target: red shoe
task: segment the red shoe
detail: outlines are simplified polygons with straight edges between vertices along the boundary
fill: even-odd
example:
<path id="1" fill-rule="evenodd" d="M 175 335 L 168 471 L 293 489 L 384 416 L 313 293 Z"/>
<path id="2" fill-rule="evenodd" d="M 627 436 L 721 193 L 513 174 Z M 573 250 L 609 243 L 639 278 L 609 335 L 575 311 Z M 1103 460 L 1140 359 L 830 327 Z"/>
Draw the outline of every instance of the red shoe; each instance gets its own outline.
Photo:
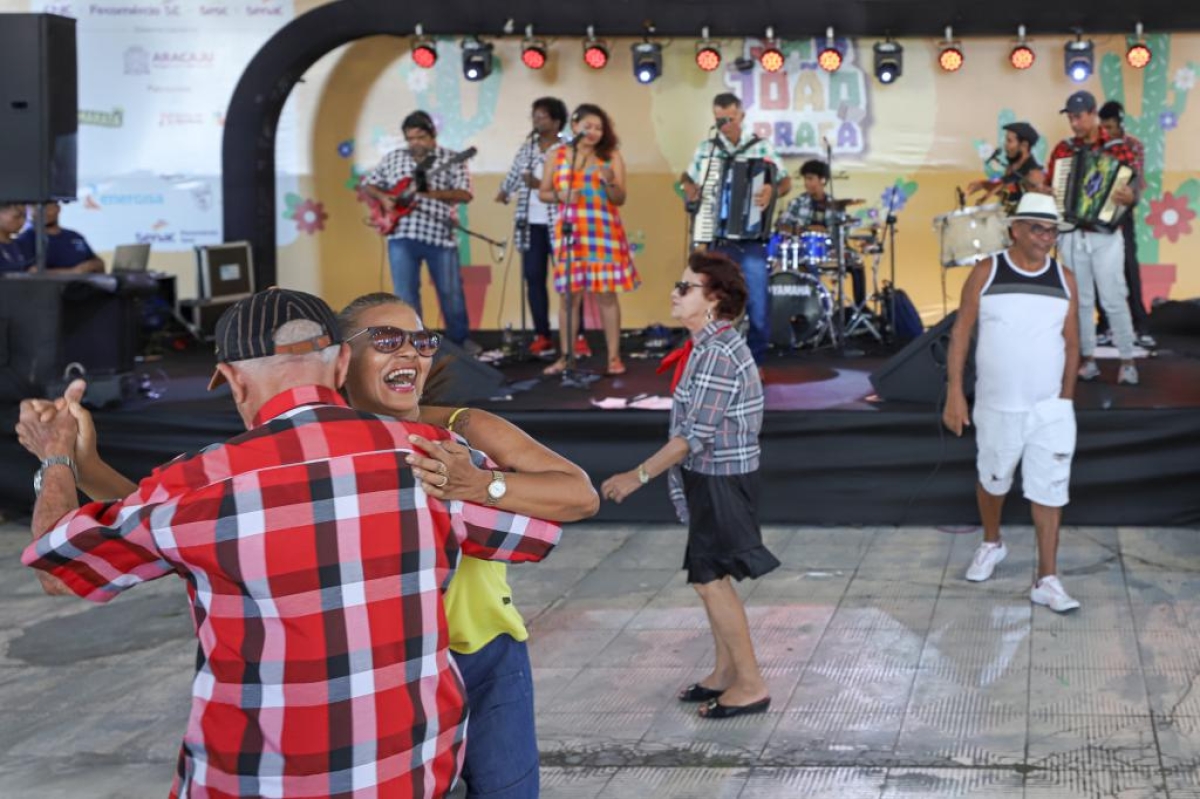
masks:
<path id="1" fill-rule="evenodd" d="M 581 359 L 591 358 L 592 352 L 585 337 L 581 334 L 577 336 L 575 344 L 575 352 L 576 358 Z"/>
<path id="2" fill-rule="evenodd" d="M 553 354 L 556 350 L 556 346 L 550 337 L 542 335 L 537 335 L 529 347 L 529 353 L 539 356 Z"/>

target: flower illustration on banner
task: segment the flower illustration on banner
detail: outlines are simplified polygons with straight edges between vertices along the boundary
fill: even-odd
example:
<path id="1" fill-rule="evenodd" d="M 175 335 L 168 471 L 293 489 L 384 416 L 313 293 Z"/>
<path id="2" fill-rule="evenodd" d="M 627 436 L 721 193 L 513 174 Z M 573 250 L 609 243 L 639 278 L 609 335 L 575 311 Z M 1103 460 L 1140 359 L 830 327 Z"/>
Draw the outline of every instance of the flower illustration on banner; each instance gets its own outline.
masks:
<path id="1" fill-rule="evenodd" d="M 285 196 L 286 207 L 283 216 L 294 221 L 298 231 L 310 235 L 324 230 L 325 222 L 328 218 L 328 214 L 324 209 L 323 204 L 315 200 L 302 198 L 298 195 L 290 193 Z"/>
<path id="2" fill-rule="evenodd" d="M 1185 92 L 1190 90 L 1195 86 L 1196 76 L 1194 70 L 1188 67 L 1181 67 L 1175 73 L 1173 81 L 1173 86 L 1176 90 Z"/>
<path id="3" fill-rule="evenodd" d="M 1189 197 L 1182 195 L 1176 195 L 1166 191 L 1160 200 L 1150 200 L 1151 209 L 1145 220 L 1153 229 L 1153 234 L 1156 239 L 1166 238 L 1174 244 L 1180 236 L 1192 234 L 1191 221 L 1197 214 L 1189 208 Z"/>
<path id="4" fill-rule="evenodd" d="M 977 138 L 974 143 L 979 159 L 989 159 L 994 151 L 994 150 L 991 144 Z"/>
<path id="5" fill-rule="evenodd" d="M 354 153 L 354 139 L 348 139 L 339 143 L 337 149 L 338 155 L 342 158 L 350 158 Z"/>
<path id="6" fill-rule="evenodd" d="M 884 189 L 881 195 L 880 204 L 883 209 L 889 209 L 893 214 L 903 210 L 909 198 L 915 193 L 918 185 L 914 182 L 905 182 L 898 179 L 895 184 Z"/>
<path id="7" fill-rule="evenodd" d="M 1174 130 L 1178 125 L 1178 115 L 1172 111 L 1163 111 L 1159 116 L 1159 124 L 1163 131 L 1167 131 Z"/>

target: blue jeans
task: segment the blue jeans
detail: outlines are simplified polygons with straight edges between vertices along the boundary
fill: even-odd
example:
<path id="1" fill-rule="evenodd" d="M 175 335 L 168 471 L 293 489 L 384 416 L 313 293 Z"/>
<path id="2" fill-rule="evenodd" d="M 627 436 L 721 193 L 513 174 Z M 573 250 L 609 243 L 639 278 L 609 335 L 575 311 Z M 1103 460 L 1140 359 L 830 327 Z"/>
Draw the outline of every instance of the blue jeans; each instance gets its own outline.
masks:
<path id="1" fill-rule="evenodd" d="M 460 345 L 467 339 L 469 329 L 464 290 L 459 265 L 457 248 L 437 246 L 412 239 L 394 238 L 387 243 L 395 294 L 411 305 L 421 317 L 420 284 L 420 267 L 422 260 L 427 264 L 437 293 L 449 340 Z"/>
<path id="2" fill-rule="evenodd" d="M 768 281 L 769 276 L 765 244 L 761 242 L 726 242 L 719 243 L 713 250 L 729 257 L 740 265 L 748 290 L 747 313 L 749 324 L 747 343 L 756 363 L 762 364 L 770 339 L 770 327 Z"/>
<path id="3" fill-rule="evenodd" d="M 453 653 L 468 693 L 469 715 L 463 776 L 469 799 L 484 797 L 488 799 L 536 799 L 539 794 L 539 764 L 534 709 L 532 673 L 526 644 L 502 633 L 474 654 Z"/>
<path id="4" fill-rule="evenodd" d="M 549 226 L 544 224 L 532 224 L 528 225 L 529 243 L 528 249 L 522 253 L 522 262 L 531 317 L 536 334 L 549 337 L 550 333 L 549 314 L 549 298 L 547 286 L 548 264 L 552 253 Z"/>

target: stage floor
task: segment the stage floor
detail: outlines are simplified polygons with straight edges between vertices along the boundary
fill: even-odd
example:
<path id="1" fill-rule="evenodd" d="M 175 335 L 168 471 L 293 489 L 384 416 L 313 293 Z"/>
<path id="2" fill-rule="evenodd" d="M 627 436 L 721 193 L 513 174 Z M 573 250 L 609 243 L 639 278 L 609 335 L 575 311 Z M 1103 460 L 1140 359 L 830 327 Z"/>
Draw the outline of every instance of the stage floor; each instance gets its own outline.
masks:
<path id="1" fill-rule="evenodd" d="M 890 354 L 881 350 L 858 357 L 802 351 L 771 356 L 765 366 L 767 405 L 763 434 L 763 522 L 795 524 L 945 524 L 974 522 L 974 444 L 969 433 L 958 440 L 940 425 L 940 412 L 934 405 L 883 401 L 874 396 L 868 377 Z M 1079 385 L 1076 402 L 1080 434 L 1067 519 L 1074 524 L 1188 525 L 1200 523 L 1200 359 L 1200 337 L 1165 336 L 1157 353 L 1139 360 L 1140 386 L 1115 386 L 1116 360 L 1102 360 L 1103 380 Z M 584 389 L 564 387 L 560 378 L 542 376 L 543 361 L 501 365 L 506 384 L 493 397 L 469 403 L 499 413 L 586 468 L 597 484 L 613 472 L 634 467 L 666 439 L 667 411 L 638 409 L 645 402 L 666 404 L 667 378 L 654 372 L 661 352 L 647 356 L 635 335 L 622 342 L 629 373 L 616 378 L 602 377 Z M 96 412 L 102 450 L 117 467 L 135 477 L 175 456 L 237 433 L 242 426 L 225 389 L 206 392 L 213 357 L 205 347 L 139 364 L 144 390 L 122 406 Z M 0 452 L 8 466 L 0 479 L 0 508 L 21 512 L 33 502 L 28 482 L 36 463 L 18 445 L 12 432 L 16 408 L 2 408 Z M 611 521 L 670 522 L 674 517 L 661 480 L 617 507 L 606 502 L 598 518 Z M 598 334 L 591 341 L 596 355 L 581 365 L 603 368 L 604 358 Z M 1013 500 L 1008 510 L 1015 521 L 1028 520 L 1025 503 Z M 640 399 L 634 407 L 602 408 Z M 496 337 L 480 336 L 485 346 Z"/>

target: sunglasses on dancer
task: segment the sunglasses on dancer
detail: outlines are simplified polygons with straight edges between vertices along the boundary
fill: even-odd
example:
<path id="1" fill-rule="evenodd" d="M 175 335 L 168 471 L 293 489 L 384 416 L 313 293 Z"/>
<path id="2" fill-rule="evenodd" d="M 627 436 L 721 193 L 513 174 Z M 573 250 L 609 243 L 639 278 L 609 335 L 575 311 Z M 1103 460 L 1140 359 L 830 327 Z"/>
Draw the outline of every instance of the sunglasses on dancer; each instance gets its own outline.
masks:
<path id="1" fill-rule="evenodd" d="M 1057 235 L 1059 229 L 1052 225 L 1042 225 L 1030 222 L 1025 222 L 1030 233 L 1037 236 L 1045 237 Z"/>
<path id="2" fill-rule="evenodd" d="M 346 344 L 365 334 L 375 350 L 382 354 L 391 354 L 403 347 L 406 342 L 411 342 L 418 355 L 431 358 L 436 352 L 440 344 L 440 334 L 426 330 L 411 331 L 391 326 L 373 326 L 360 329 L 345 339 Z"/>
<path id="3" fill-rule="evenodd" d="M 674 284 L 674 290 L 682 297 L 687 295 L 692 288 L 704 288 L 704 284 L 700 283 L 694 283 L 686 281 L 679 281 Z"/>

